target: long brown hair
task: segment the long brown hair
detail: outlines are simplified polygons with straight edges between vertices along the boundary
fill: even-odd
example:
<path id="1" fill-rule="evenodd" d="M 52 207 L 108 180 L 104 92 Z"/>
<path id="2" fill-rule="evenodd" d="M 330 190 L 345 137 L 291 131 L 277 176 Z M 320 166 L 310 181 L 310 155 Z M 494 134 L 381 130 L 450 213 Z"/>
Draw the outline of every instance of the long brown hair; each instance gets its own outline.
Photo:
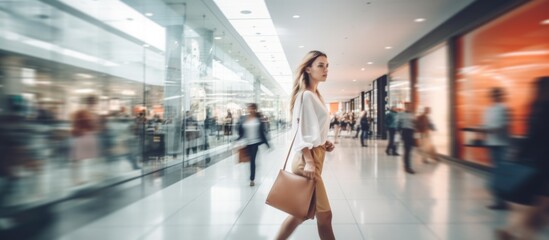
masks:
<path id="1" fill-rule="evenodd" d="M 299 92 L 303 91 L 308 88 L 311 84 L 309 74 L 305 72 L 307 67 L 311 67 L 314 61 L 320 56 L 327 57 L 327 55 L 321 51 L 313 50 L 308 53 L 304 58 L 296 71 L 296 75 L 293 86 L 292 91 L 292 95 L 290 105 L 290 113 L 292 114 L 296 99 Z M 316 93 L 323 102 L 323 100 L 317 88 Z"/>

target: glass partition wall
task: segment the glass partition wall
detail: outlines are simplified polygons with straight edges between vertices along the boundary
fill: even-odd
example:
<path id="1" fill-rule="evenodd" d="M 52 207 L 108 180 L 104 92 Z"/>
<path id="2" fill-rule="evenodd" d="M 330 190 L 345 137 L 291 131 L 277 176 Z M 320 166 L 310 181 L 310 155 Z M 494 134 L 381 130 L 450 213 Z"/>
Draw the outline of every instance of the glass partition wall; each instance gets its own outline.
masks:
<path id="1" fill-rule="evenodd" d="M 256 76 L 243 67 L 215 42 L 211 30 L 190 28 L 182 22 L 169 26 L 161 26 L 146 20 L 144 26 L 160 40 L 143 40 L 90 21 L 88 16 L 68 13 L 42 1 L 0 2 L 0 71 L 0 115 L 1 125 L 0 138 L 3 155 L 10 156 L 0 167 L 0 179 L 3 183 L 0 195 L 0 207 L 19 206 L 32 203 L 57 200 L 68 196 L 78 189 L 108 185 L 176 164 L 205 166 L 216 156 L 230 151 L 229 145 L 236 135 L 235 126 L 245 111 L 247 103 L 258 102 L 272 133 L 284 129 L 287 121 L 287 97 L 275 95 L 263 86 Z M 18 188 L 22 184 L 29 184 L 24 188 Z"/>

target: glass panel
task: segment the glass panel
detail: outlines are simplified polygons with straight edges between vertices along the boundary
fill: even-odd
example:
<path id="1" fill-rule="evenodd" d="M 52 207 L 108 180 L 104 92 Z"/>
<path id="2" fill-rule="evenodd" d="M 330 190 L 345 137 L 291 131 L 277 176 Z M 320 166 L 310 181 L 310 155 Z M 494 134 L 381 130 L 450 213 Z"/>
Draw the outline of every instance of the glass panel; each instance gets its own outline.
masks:
<path id="1" fill-rule="evenodd" d="M 510 111 L 511 117 L 510 131 L 514 139 L 518 139 L 525 134 L 530 107 L 531 97 L 534 90 L 533 81 L 540 76 L 546 76 L 549 71 L 549 33 L 546 22 L 548 17 L 549 1 L 544 0 L 530 2 L 462 37 L 459 42 L 460 51 L 457 59 L 458 69 L 456 88 L 457 99 L 456 104 L 457 129 L 460 133 L 457 137 L 460 158 L 487 165 L 491 165 L 487 150 L 474 144 L 474 140 L 480 138 L 477 134 L 460 130 L 479 127 L 483 122 L 483 113 L 492 103 L 489 94 L 490 89 L 497 87 L 502 88 L 506 94 L 504 102 Z"/>
<path id="2" fill-rule="evenodd" d="M 450 138 L 449 134 L 449 100 L 448 59 L 448 49 L 446 45 L 442 45 L 425 56 L 419 59 L 418 64 L 418 76 L 417 89 L 419 101 L 417 114 L 423 113 L 425 107 L 429 107 L 431 111 L 429 117 L 435 128 L 431 133 L 431 139 L 436 148 L 438 153 L 449 155 L 449 142 Z"/>
<path id="3" fill-rule="evenodd" d="M 411 102 L 411 95 L 410 86 L 411 82 L 410 75 L 410 69 L 408 63 L 398 68 L 390 74 L 389 87 L 389 108 L 394 106 L 401 109 L 404 109 L 404 102 Z"/>
<path id="4" fill-rule="evenodd" d="M 71 195 L 74 191 L 105 186 L 175 164 L 184 163 L 186 167 L 208 163 L 215 154 L 221 155 L 230 149 L 229 144 L 236 136 L 235 125 L 244 113 L 246 103 L 259 101 L 259 110 L 263 111 L 272 133 L 287 128 L 289 98 L 275 95 L 261 85 L 262 76 L 255 76 L 213 42 L 212 30 L 202 29 L 196 30 L 184 25 L 164 27 L 149 21 L 143 31 L 164 32 L 154 37 L 154 44 L 142 44 L 151 39 L 139 39 L 139 34 L 126 35 L 95 25 L 95 21 L 83 20 L 90 18 L 102 23 L 92 15 L 83 16 L 58 9 L 43 0 L 0 1 L 0 105 L 0 151 L 12 157 L 0 166 L 0 179 L 10 179 L 0 183 L 0 206 L 20 206 L 57 200 Z M 24 188 L 16 187 L 27 183 L 31 185 Z M 131 8 L 120 1 L 120 7 Z M 109 23 L 116 26 L 124 23 Z M 164 41 L 165 46 L 157 46 Z"/>

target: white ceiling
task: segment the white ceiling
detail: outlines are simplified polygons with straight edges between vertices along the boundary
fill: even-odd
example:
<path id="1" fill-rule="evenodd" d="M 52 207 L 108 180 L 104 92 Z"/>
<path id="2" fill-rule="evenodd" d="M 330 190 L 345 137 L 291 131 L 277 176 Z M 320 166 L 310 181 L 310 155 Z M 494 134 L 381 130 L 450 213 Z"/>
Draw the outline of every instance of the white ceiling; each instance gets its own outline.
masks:
<path id="1" fill-rule="evenodd" d="M 142 12 L 152 12 L 156 14 L 150 18 L 163 26 L 185 22 L 195 28 L 206 28 L 214 31 L 214 36 L 223 36 L 222 40 L 216 40 L 216 44 L 230 53 L 233 58 L 240 60 L 239 64 L 247 68 L 256 76 L 265 76 L 268 72 L 266 67 L 258 60 L 264 55 L 279 59 L 285 55 L 293 72 L 307 51 L 314 49 L 324 51 L 329 56 L 330 68 L 327 82 L 321 85 L 320 90 L 328 101 L 341 100 L 348 100 L 359 95 L 360 91 L 369 90 L 371 81 L 387 73 L 387 62 L 423 36 L 475 0 L 315 0 L 264 0 L 279 37 L 284 53 L 273 54 L 269 52 L 254 53 L 217 7 L 213 0 L 121 0 Z M 263 0 L 231 0 L 236 12 L 253 8 L 255 2 Z M 283 92 L 271 75 L 260 79 L 265 86 L 277 94 Z M 417 18 L 425 18 L 426 21 L 419 23 L 413 21 Z M 393 49 L 384 49 L 389 45 Z M 300 15 L 298 19 L 291 16 Z M 370 66 L 367 62 L 374 62 Z"/>
<path id="2" fill-rule="evenodd" d="M 299 1 L 291 0 L 265 0 L 291 68 L 295 70 L 303 57 L 309 50 L 321 50 L 327 54 L 330 64 L 328 80 L 318 88 L 327 100 L 347 100 L 359 95 L 360 91 L 369 90 L 369 84 L 377 78 L 388 72 L 387 65 L 389 60 L 463 8 L 475 0 L 345 0 L 341 1 L 325 0 L 303 0 Z M 426 21 L 419 23 L 413 21 L 417 18 L 425 18 Z M 297 20 L 292 15 L 300 15 Z M 384 49 L 390 45 L 393 49 Z M 370 66 L 367 62 L 374 62 Z M 365 67 L 365 71 L 360 70 Z"/>
<path id="3" fill-rule="evenodd" d="M 339 1 L 329 0 L 264 0 L 292 71 L 294 71 L 304 55 L 310 50 L 320 50 L 327 53 L 330 63 L 328 81 L 319 87 L 327 101 L 348 100 L 359 95 L 360 91 L 369 90 L 372 81 L 388 72 L 387 63 L 392 58 L 456 13 L 475 0 L 343 0 Z M 266 67 L 259 60 L 262 54 L 272 54 L 268 52 L 254 53 L 212 0 L 122 0 L 130 5 L 143 11 L 158 8 L 162 5 L 177 14 L 157 14 L 150 18 L 163 25 L 179 19 L 184 10 L 185 22 L 193 27 L 206 28 L 214 31 L 214 36 L 223 36 L 223 40 L 216 40 L 217 45 L 231 52 L 232 57 L 240 60 L 240 64 L 259 76 L 268 74 Z M 263 0 L 231 0 L 233 11 L 237 12 L 254 8 L 254 2 Z M 280 94 L 279 88 L 272 76 L 260 80 L 269 88 Z M 424 22 L 415 22 L 415 18 L 426 18 Z M 298 19 L 291 16 L 300 15 Z M 391 49 L 384 48 L 391 45 Z M 370 66 L 367 62 L 374 62 Z"/>

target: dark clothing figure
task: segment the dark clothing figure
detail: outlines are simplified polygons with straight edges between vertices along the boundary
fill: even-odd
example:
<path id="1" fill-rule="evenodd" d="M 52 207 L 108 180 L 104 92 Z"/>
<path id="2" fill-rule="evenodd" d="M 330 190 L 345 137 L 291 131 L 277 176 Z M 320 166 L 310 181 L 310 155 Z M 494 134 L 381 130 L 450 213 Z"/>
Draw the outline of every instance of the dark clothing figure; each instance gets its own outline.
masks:
<path id="1" fill-rule="evenodd" d="M 538 176 L 534 184 L 527 189 L 518 199 L 511 199 L 512 201 L 524 204 L 532 204 L 534 200 L 534 197 L 539 196 L 549 197 L 549 148 L 546 146 L 549 141 L 549 101 L 535 103 L 534 106 L 533 104 L 528 124 L 528 129 L 526 137 L 520 148 L 518 155 L 518 161 L 527 161 L 538 169 Z"/>
<path id="2" fill-rule="evenodd" d="M 267 138 L 267 127 L 264 121 L 261 121 L 261 116 L 252 117 L 244 116 L 240 118 L 237 126 L 238 134 L 237 140 L 246 140 L 245 147 L 247 153 L 250 158 L 250 186 L 254 186 L 255 175 L 256 165 L 256 158 L 259 145 L 266 144 L 269 149 L 270 147 Z"/>
<path id="3" fill-rule="evenodd" d="M 370 128 L 369 124 L 369 120 L 366 113 L 361 117 L 360 122 L 360 128 L 362 132 L 361 135 L 361 145 L 364 147 L 368 146 L 363 141 L 367 138 L 369 129 Z"/>
<path id="4" fill-rule="evenodd" d="M 386 149 L 386 153 L 389 155 L 399 155 L 397 152 L 397 146 L 395 142 L 395 137 L 397 126 L 397 112 L 396 112 L 392 110 L 388 112 L 387 111 L 385 118 L 385 124 L 388 131 L 388 144 Z"/>
<path id="5" fill-rule="evenodd" d="M 405 172 L 412 174 L 416 173 L 412 170 L 411 163 L 411 151 L 414 144 L 414 128 L 415 122 L 413 114 L 409 111 L 399 113 L 397 126 L 400 131 L 403 143 L 404 143 L 404 154 L 403 158 L 404 164 L 404 168 Z"/>

